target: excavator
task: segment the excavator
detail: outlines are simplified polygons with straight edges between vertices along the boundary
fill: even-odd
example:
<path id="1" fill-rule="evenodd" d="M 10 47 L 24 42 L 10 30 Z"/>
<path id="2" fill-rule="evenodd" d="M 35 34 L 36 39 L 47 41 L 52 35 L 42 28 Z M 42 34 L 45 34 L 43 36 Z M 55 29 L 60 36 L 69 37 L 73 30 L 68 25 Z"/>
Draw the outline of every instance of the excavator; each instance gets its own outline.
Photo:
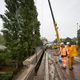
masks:
<path id="1" fill-rule="evenodd" d="M 58 29 L 57 24 L 55 20 L 54 16 L 51 5 L 50 0 L 48 0 L 49 5 L 52 17 L 53 21 L 54 27 L 56 33 L 57 39 L 57 43 L 53 44 L 52 48 L 58 48 L 61 41 L 60 40 Z"/>

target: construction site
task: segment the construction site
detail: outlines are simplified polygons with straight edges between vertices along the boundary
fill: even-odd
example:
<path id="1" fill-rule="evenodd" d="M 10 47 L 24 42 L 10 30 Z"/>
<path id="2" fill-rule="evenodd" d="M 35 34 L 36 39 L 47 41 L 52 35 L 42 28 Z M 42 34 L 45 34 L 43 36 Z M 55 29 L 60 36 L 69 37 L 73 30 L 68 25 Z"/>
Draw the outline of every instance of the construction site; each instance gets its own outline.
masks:
<path id="1" fill-rule="evenodd" d="M 37 2 L 40 0 L 3 0 L 0 2 L 1 6 L 0 9 L 3 10 L 2 7 L 4 4 L 4 9 L 5 7 L 3 14 L 0 10 L 0 21 L 2 25 L 0 32 L 0 80 L 80 80 L 80 28 L 79 21 L 74 22 L 74 18 L 72 18 L 70 17 L 74 15 L 69 13 L 72 11 L 69 11 L 68 13 L 68 9 L 75 10 L 74 14 L 78 13 L 77 12 L 77 7 L 73 9 L 72 8 L 70 5 L 77 6 L 80 2 L 79 0 L 77 1 L 73 0 L 75 1 L 70 0 L 70 2 L 65 0 L 62 0 L 62 2 L 60 2 L 60 6 L 58 5 L 59 3 L 59 1 L 51 0 L 43 0 L 43 2 Z M 46 3 L 47 1 L 47 6 L 44 5 L 44 1 Z M 62 22 L 63 20 L 63 24 L 58 23 L 59 21 Z M 62 10 L 57 9 L 61 6 Z M 70 22 L 70 20 L 69 18 L 71 18 L 71 20 L 75 23 Z M 57 11 L 60 12 L 59 15 L 58 14 L 57 16 Z M 71 25 L 71 24 L 75 24 L 72 28 Z M 64 15 L 65 14 L 67 15 L 65 19 Z M 44 15 L 42 15 L 40 17 L 40 13 Z M 48 10 L 45 12 L 44 9 Z M 68 19 L 68 22 L 65 21 Z M 48 28 L 51 28 L 50 31 Z M 67 11 L 67 13 L 65 12 L 63 11 Z M 61 12 L 64 14 L 60 14 Z M 50 18 L 51 16 L 51 20 L 50 22 Z M 59 25 L 63 25 L 62 27 Z M 76 25 L 76 29 L 74 26 Z M 50 17 L 48 15 L 49 13 Z M 78 16 L 77 20 L 79 18 Z M 76 19 L 76 14 L 75 17 Z M 58 18 L 60 15 L 59 19 Z M 47 19 L 48 17 L 48 21 Z"/>

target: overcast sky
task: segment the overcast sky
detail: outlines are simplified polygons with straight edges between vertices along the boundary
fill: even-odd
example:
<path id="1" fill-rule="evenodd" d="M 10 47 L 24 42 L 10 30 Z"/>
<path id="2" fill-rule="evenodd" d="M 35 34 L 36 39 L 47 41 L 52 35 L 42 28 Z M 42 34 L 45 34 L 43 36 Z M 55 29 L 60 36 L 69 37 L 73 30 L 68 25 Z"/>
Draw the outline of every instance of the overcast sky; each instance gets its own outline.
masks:
<path id="1" fill-rule="evenodd" d="M 67 37 L 71 37 L 71 38 L 75 36 L 76 38 L 77 33 L 76 35 L 77 27 L 77 21 L 80 25 L 80 0 L 50 0 L 51 2 L 52 8 L 54 13 L 55 19 L 59 28 L 59 31 L 60 37 L 64 37 L 62 38 Z M 56 35 L 55 34 L 54 28 L 51 15 L 48 3 L 48 0 L 36 0 L 36 2 L 38 13 L 38 15 L 39 13 L 38 18 L 41 23 L 40 30 L 42 31 L 40 31 L 42 36 L 46 37 L 47 38 L 49 39 L 47 40 L 51 40 L 51 41 L 55 39 Z"/>
<path id="2" fill-rule="evenodd" d="M 59 33 L 61 38 L 68 37 L 72 37 L 70 38 L 75 37 L 76 37 L 77 25 L 77 21 L 80 25 L 80 0 L 50 0 L 51 2 L 52 8 L 54 13 L 55 19 L 59 28 Z M 38 16 L 38 18 L 41 24 L 40 29 L 41 38 L 42 37 L 46 37 L 49 41 L 53 41 L 56 37 L 56 36 L 53 23 L 52 18 L 49 7 L 48 2 L 48 0 L 35 0 L 35 4 L 37 8 Z M 0 0 L 0 14 L 4 14 L 5 8 L 6 10 L 4 0 Z M 2 29 L 2 22 L 0 18 L 0 29 Z"/>
<path id="3" fill-rule="evenodd" d="M 4 14 L 6 7 L 5 9 L 5 5 L 4 0 L 0 0 L 0 14 Z M 1 19 L 0 20 L 0 30 L 1 30 L 3 26 L 2 23 L 3 23 Z"/>

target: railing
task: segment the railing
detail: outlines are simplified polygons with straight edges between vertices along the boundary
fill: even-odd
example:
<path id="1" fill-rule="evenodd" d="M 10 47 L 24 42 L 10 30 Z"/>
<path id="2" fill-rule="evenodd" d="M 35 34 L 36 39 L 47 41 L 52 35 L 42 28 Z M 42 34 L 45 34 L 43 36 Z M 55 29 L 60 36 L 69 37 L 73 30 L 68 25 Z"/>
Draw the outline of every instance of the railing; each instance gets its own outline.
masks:
<path id="1" fill-rule="evenodd" d="M 24 68 L 20 75 L 17 76 L 16 79 L 13 80 L 35 80 L 33 79 L 38 70 L 43 56 L 44 52 L 43 48 L 42 50 L 41 48 L 39 51 L 32 56 L 27 59 L 23 62 L 24 67 L 25 65 L 25 70 Z M 37 62 L 36 60 L 36 56 L 37 56 Z M 37 54 L 37 55 L 36 55 L 36 54 Z"/>

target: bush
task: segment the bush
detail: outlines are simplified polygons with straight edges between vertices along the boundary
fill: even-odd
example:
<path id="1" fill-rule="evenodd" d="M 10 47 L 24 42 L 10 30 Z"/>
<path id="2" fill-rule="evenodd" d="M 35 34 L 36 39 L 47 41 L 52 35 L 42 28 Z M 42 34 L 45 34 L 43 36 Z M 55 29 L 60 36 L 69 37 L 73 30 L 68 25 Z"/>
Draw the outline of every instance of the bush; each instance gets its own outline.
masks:
<path id="1" fill-rule="evenodd" d="M 7 72 L 3 73 L 0 73 L 0 80 L 11 80 L 13 75 L 13 72 Z"/>
<path id="2" fill-rule="evenodd" d="M 10 60 L 10 55 L 7 53 L 0 53 L 0 66 L 3 65 L 10 65 L 11 59 Z"/>

